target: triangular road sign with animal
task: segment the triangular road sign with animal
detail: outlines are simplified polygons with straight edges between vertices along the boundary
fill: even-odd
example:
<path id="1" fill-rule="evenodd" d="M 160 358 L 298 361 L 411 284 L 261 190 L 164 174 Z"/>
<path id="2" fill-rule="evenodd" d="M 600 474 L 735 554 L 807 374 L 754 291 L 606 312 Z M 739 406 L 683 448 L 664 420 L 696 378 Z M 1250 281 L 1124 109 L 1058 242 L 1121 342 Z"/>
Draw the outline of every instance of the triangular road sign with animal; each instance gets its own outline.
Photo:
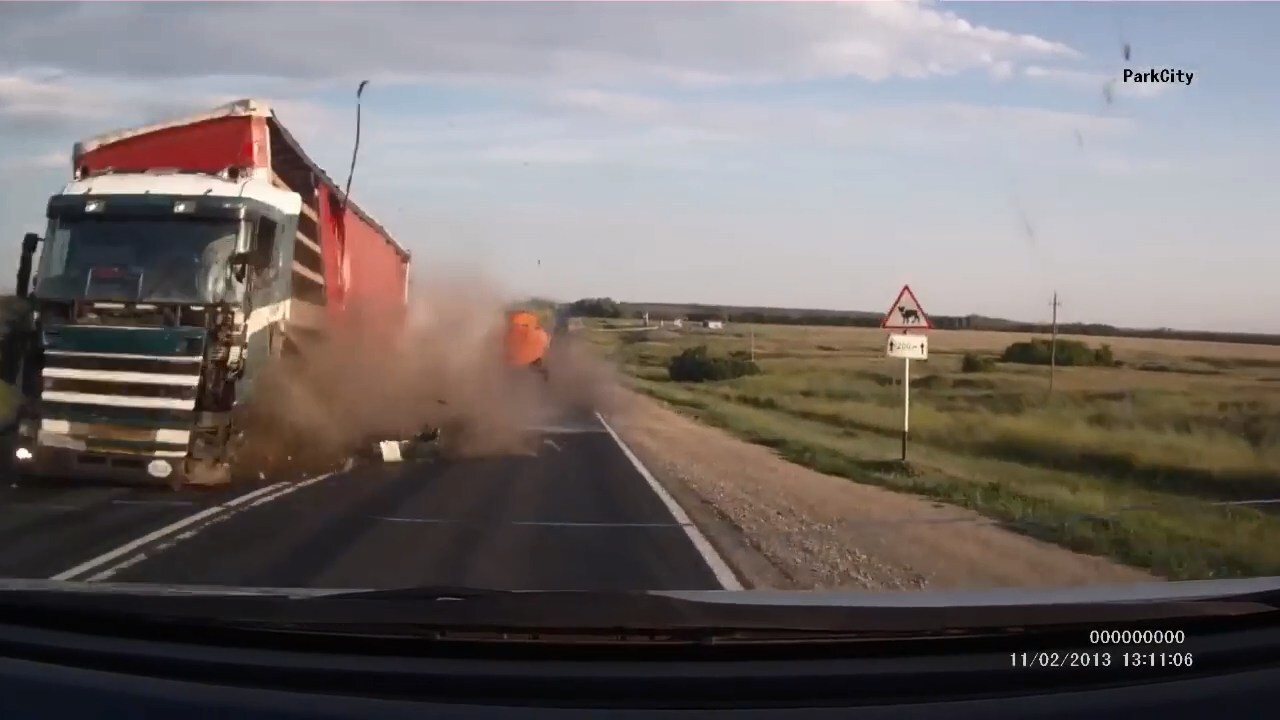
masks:
<path id="1" fill-rule="evenodd" d="M 909 330 L 916 329 L 924 330 L 933 329 L 930 320 L 912 291 L 908 285 L 904 285 L 882 321 L 881 327 L 885 329 Z"/>

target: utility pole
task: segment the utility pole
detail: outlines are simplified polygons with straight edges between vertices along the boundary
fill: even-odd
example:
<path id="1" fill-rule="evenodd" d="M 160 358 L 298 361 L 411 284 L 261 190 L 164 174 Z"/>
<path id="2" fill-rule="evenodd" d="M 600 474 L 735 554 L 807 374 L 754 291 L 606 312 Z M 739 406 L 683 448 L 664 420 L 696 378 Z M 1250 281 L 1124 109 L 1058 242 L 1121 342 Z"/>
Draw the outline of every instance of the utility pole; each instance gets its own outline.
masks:
<path id="1" fill-rule="evenodd" d="M 1052 395 L 1054 387 L 1054 377 L 1056 369 L 1056 350 L 1058 322 L 1057 321 L 1057 312 L 1060 305 L 1057 292 L 1055 289 L 1051 303 L 1052 309 L 1051 346 L 1051 350 L 1049 384 L 1049 394 Z"/>
<path id="2" fill-rule="evenodd" d="M 753 363 L 755 360 L 754 327 L 750 328 L 749 327 L 750 348 L 750 359 Z"/>

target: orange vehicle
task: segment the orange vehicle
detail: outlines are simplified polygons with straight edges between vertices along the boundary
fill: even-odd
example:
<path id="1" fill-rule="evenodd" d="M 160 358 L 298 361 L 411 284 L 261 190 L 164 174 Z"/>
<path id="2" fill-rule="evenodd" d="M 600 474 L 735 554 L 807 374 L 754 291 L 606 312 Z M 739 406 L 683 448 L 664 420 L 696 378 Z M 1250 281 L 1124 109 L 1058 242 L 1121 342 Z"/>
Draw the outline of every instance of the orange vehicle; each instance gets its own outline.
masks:
<path id="1" fill-rule="evenodd" d="M 505 356 L 508 365 L 514 367 L 528 367 L 537 371 L 546 379 L 547 374 L 544 357 L 550 343 L 550 337 L 542 327 L 538 315 L 528 311 L 515 311 L 508 314 L 508 324 L 505 336 Z"/>

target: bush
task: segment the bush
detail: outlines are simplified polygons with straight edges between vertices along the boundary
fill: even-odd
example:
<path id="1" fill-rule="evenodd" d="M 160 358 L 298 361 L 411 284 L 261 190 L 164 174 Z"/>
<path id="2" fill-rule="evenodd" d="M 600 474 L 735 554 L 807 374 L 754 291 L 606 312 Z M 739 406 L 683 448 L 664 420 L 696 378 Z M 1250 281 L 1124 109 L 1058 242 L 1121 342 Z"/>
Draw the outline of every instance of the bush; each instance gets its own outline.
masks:
<path id="1" fill-rule="evenodd" d="M 569 312 L 572 316 L 615 319 L 622 318 L 624 314 L 623 309 L 620 304 L 610 298 L 588 298 L 575 301 L 569 306 Z"/>
<path id="2" fill-rule="evenodd" d="M 992 370 L 994 366 L 994 361 L 991 357 L 982 356 L 972 352 L 967 352 L 962 356 L 961 372 L 970 373 L 986 372 Z"/>
<path id="3" fill-rule="evenodd" d="M 668 364 L 668 373 L 671 380 L 677 382 L 702 382 L 727 380 L 745 376 L 758 374 L 762 371 L 755 362 L 741 356 L 717 357 L 709 356 L 706 345 L 687 349 L 671 359 Z"/>
<path id="4" fill-rule="evenodd" d="M 1052 349 L 1051 340 L 1037 338 L 1026 342 L 1019 342 L 1009 345 L 1002 354 L 1001 361 L 1012 363 L 1038 365 L 1050 365 L 1052 356 L 1058 366 L 1113 366 L 1117 364 L 1111 347 L 1105 343 L 1095 350 L 1082 341 L 1061 339 L 1057 341 L 1056 354 Z"/>

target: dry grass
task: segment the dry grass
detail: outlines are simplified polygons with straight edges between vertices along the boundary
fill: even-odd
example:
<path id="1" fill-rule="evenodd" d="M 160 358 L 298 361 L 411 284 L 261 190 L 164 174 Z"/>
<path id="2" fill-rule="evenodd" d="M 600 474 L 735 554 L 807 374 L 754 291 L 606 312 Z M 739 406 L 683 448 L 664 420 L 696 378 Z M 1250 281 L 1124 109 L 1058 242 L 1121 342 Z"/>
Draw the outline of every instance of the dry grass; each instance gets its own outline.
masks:
<path id="1" fill-rule="evenodd" d="M 1047 368 L 998 364 L 989 372 L 961 373 L 961 358 L 966 352 L 995 356 L 1025 335 L 993 332 L 937 331 L 930 333 L 930 361 L 912 364 L 911 472 L 896 469 L 901 429 L 901 363 L 884 358 L 884 332 L 876 329 L 737 325 L 725 331 L 596 332 L 592 339 L 630 374 L 638 388 L 811 467 L 956 503 L 1018 525 L 1023 531 L 1081 550 L 1105 554 L 1178 578 L 1280 573 L 1280 550 L 1267 540 L 1280 536 L 1280 514 L 1275 506 L 1222 504 L 1280 496 L 1280 347 L 1124 338 L 1074 338 L 1091 345 L 1110 344 L 1122 368 L 1059 368 L 1052 398 L 1047 393 Z M 751 332 L 763 375 L 714 384 L 682 385 L 666 381 L 665 360 L 682 348 L 705 343 L 714 350 L 746 350 Z"/>

